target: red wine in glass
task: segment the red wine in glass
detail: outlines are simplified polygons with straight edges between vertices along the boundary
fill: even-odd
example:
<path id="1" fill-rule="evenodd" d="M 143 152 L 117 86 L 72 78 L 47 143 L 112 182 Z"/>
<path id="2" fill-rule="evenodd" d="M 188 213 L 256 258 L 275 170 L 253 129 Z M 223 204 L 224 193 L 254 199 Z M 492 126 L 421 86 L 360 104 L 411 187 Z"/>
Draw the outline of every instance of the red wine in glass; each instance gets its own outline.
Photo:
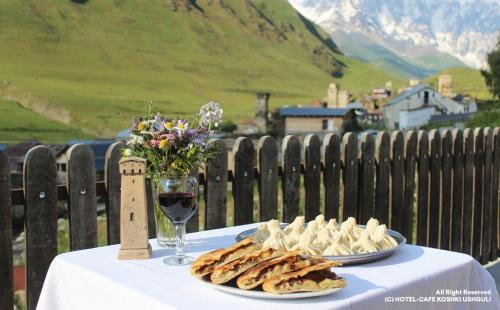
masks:
<path id="1" fill-rule="evenodd" d="M 197 193 L 181 192 L 169 192 L 165 193 L 161 193 L 158 195 L 160 207 L 163 213 L 174 223 L 180 223 L 185 222 L 191 218 L 196 211 L 198 207 L 198 197 Z"/>

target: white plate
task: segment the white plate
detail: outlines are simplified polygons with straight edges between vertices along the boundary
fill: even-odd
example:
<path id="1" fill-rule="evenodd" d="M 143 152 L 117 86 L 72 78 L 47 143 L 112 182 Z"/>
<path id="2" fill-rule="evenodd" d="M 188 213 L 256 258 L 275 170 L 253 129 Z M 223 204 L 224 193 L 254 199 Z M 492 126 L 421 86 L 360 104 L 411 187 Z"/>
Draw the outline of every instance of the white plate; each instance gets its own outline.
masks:
<path id="1" fill-rule="evenodd" d="M 203 277 L 204 278 L 198 278 L 202 283 L 213 288 L 227 293 L 248 297 L 266 299 L 279 299 L 283 300 L 294 299 L 299 299 L 317 297 L 326 295 L 333 294 L 343 289 L 343 287 L 313 292 L 303 292 L 284 294 L 275 294 L 257 290 L 246 290 L 240 289 L 236 287 L 227 285 L 220 285 L 212 283 L 207 278 Z"/>

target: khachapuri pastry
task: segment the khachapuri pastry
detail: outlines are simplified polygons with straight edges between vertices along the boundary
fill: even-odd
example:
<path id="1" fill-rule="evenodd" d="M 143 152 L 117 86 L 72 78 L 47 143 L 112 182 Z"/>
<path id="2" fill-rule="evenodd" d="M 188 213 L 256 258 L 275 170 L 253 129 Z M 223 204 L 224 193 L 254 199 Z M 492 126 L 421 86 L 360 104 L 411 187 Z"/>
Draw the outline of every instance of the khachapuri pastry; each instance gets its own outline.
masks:
<path id="1" fill-rule="evenodd" d="M 299 251 L 301 254 L 306 255 L 321 255 L 323 251 L 322 252 L 322 248 L 314 244 L 314 240 L 316 239 L 316 235 L 315 235 L 309 231 L 306 230 L 301 236 L 299 242 L 289 250 L 295 251 Z"/>
<path id="2" fill-rule="evenodd" d="M 192 274 L 196 276 L 201 277 L 208 274 L 212 272 L 217 268 L 221 266 L 237 259 L 247 254 L 260 249 L 262 247 L 260 244 L 254 243 L 253 238 L 249 237 L 227 248 L 214 250 L 198 257 L 192 264 L 190 269 Z"/>
<path id="3" fill-rule="evenodd" d="M 388 249 L 396 247 L 398 244 L 391 236 L 386 233 L 387 229 L 385 223 L 384 225 L 380 225 L 371 233 L 370 238 L 373 242 L 375 242 L 380 249 Z"/>
<path id="4" fill-rule="evenodd" d="M 367 223 L 365 229 L 368 233 L 369 234 L 373 233 L 375 230 L 379 225 L 379 221 L 373 218 L 370 218 Z"/>
<path id="5" fill-rule="evenodd" d="M 333 237 L 329 229 L 325 226 L 325 227 L 319 230 L 317 236 L 314 240 L 313 243 L 320 248 L 323 249 L 327 248 L 329 245 L 333 243 Z"/>
<path id="6" fill-rule="evenodd" d="M 356 242 L 351 245 L 351 249 L 356 253 L 366 253 L 375 252 L 379 250 L 379 248 L 376 243 L 371 240 L 368 233 L 365 231 L 363 231 L 360 236 L 360 237 Z"/>
<path id="7" fill-rule="evenodd" d="M 287 235 L 293 232 L 297 233 L 297 232 L 301 233 L 304 231 L 305 227 L 305 217 L 303 216 L 297 216 L 292 223 L 285 227 L 284 231 Z"/>
<path id="8" fill-rule="evenodd" d="M 263 248 L 259 250 L 252 252 L 241 257 L 227 264 L 221 266 L 217 268 L 211 273 L 210 278 L 211 282 L 217 284 L 221 284 L 229 281 L 242 273 L 255 266 L 267 260 L 281 256 L 285 253 L 280 251 L 272 248 Z"/>
<path id="9" fill-rule="evenodd" d="M 263 283 L 263 282 L 272 278 L 286 273 L 291 272 L 310 266 L 319 261 L 316 259 L 303 257 L 299 252 L 293 251 L 295 252 L 290 252 L 284 255 L 261 263 L 256 266 L 251 268 L 237 278 L 237 286 L 242 289 L 252 289 Z"/>
<path id="10" fill-rule="evenodd" d="M 286 251 L 288 250 L 288 245 L 286 236 L 284 232 L 280 230 L 272 230 L 271 233 L 270 237 L 264 241 L 263 246 L 264 247 L 268 247 L 273 248 L 277 250 Z"/>
<path id="11" fill-rule="evenodd" d="M 335 218 L 333 218 L 329 220 L 326 226 L 330 231 L 333 236 L 333 234 L 334 232 L 339 231 L 339 227 Z"/>
<path id="12" fill-rule="evenodd" d="M 281 294 L 300 292 L 306 292 L 319 291 L 334 288 L 346 287 L 346 282 L 343 278 L 339 277 L 333 272 L 329 268 L 342 265 L 338 262 L 330 261 L 324 261 L 315 265 L 293 272 L 288 273 L 278 277 L 273 278 L 264 282 L 262 287 L 264 291 L 272 293 Z"/>
<path id="13" fill-rule="evenodd" d="M 346 245 L 343 241 L 341 232 L 339 231 L 334 233 L 332 238 L 333 240 L 332 244 L 326 248 L 323 252 L 323 255 L 330 256 L 352 255 L 355 253 L 351 250 L 350 246 Z"/>
<path id="14" fill-rule="evenodd" d="M 326 226 L 327 224 L 326 220 L 325 219 L 324 215 L 320 214 L 319 215 L 315 217 L 315 220 L 317 224 L 318 228 L 319 229 L 320 229 Z"/>

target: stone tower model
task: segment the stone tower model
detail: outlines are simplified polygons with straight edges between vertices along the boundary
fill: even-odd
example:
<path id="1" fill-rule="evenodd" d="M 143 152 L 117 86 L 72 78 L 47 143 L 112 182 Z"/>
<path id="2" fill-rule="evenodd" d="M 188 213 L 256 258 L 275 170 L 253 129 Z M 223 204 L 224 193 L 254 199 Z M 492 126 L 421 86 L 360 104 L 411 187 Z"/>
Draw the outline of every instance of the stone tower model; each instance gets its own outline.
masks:
<path id="1" fill-rule="evenodd" d="M 438 79 L 438 92 L 447 97 L 451 97 L 452 95 L 452 76 L 447 74 L 443 75 L 440 75 Z"/>
<path id="2" fill-rule="evenodd" d="M 260 133 L 264 133 L 267 131 L 268 119 L 268 101 L 270 97 L 270 93 L 262 92 L 261 93 L 257 93 L 256 112 L 255 120 L 257 128 Z"/>
<path id="3" fill-rule="evenodd" d="M 146 259 L 151 257 L 152 251 L 148 239 L 148 233 L 147 210 L 145 182 L 146 160 L 135 157 L 127 157 L 120 160 L 119 165 L 121 176 L 121 196 L 120 219 L 120 234 L 121 246 L 118 257 L 120 259 Z"/>
<path id="4" fill-rule="evenodd" d="M 335 83 L 331 83 L 328 88 L 327 93 L 327 107 L 330 108 L 336 108 L 337 106 L 337 99 L 338 91 L 337 86 Z"/>

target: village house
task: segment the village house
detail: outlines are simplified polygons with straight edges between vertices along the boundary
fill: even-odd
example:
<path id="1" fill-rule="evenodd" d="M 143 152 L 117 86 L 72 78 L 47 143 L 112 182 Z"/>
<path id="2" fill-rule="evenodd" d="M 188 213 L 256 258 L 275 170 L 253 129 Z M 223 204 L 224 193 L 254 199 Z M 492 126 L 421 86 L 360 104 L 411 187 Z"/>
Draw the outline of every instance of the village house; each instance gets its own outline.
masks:
<path id="1" fill-rule="evenodd" d="M 357 120 L 354 108 L 349 108 L 297 107 L 284 107 L 279 110 L 279 115 L 283 118 L 285 134 L 318 133 L 318 134 L 330 132 L 334 132 L 339 134 L 357 129 Z"/>

